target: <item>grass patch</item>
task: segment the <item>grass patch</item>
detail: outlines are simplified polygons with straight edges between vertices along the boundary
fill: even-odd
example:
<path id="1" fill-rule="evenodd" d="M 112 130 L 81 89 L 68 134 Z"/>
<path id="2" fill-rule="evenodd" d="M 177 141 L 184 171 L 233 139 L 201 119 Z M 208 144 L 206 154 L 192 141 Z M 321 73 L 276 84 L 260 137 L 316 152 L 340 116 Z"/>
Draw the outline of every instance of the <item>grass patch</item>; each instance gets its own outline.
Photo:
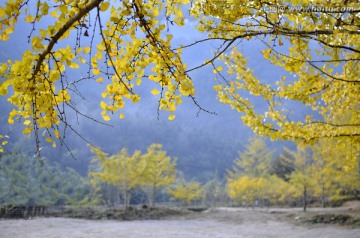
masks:
<path id="1" fill-rule="evenodd" d="M 305 220 L 308 222 L 314 224 L 333 224 L 346 225 L 350 225 L 359 226 L 360 224 L 360 220 L 358 219 L 356 219 L 349 215 L 341 214 L 319 214 L 313 216 L 309 219 Z"/>
<path id="2" fill-rule="evenodd" d="M 104 209 L 93 207 L 72 207 L 64 209 L 61 213 L 56 214 L 56 216 L 61 217 L 77 218 L 95 220 L 142 220 L 157 219 L 161 219 L 173 216 L 182 216 L 190 212 L 183 209 L 157 208 L 142 208 L 130 207 L 126 209 L 119 208 L 111 209 Z"/>

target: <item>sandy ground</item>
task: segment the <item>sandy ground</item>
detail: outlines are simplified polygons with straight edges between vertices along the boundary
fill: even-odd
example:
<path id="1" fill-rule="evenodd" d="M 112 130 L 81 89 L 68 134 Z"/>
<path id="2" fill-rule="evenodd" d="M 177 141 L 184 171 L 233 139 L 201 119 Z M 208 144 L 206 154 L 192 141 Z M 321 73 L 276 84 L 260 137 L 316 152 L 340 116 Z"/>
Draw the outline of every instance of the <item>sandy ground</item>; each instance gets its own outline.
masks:
<path id="1" fill-rule="evenodd" d="M 319 225 L 305 224 L 297 221 L 300 216 L 305 216 L 300 210 L 288 209 L 255 209 L 233 208 L 217 208 L 204 212 L 162 220 L 130 221 L 115 221 L 105 220 L 99 221 L 63 218 L 37 218 L 30 220 L 0 220 L 0 238 L 7 238 L 109 238 L 211 238 L 233 238 L 237 237 L 252 238 L 257 238 L 261 237 L 272 238 L 290 237 L 295 238 L 346 238 L 360 238 L 360 228 L 343 227 L 332 225 Z M 320 210 L 310 210 L 308 214 L 312 212 L 323 212 Z"/>

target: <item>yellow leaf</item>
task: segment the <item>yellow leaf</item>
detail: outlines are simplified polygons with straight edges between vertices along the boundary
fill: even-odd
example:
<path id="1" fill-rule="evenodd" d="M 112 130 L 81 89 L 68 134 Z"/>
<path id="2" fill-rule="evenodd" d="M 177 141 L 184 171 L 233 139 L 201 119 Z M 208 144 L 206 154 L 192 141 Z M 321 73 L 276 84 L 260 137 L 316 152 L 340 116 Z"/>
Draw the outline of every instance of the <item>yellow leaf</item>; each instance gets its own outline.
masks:
<path id="1" fill-rule="evenodd" d="M 90 47 L 85 47 L 84 46 L 83 51 L 84 54 L 88 54 L 90 51 Z"/>
<path id="2" fill-rule="evenodd" d="M 42 38 L 46 38 L 44 37 L 47 35 L 47 31 L 42 29 L 40 29 L 40 34 Z"/>
<path id="3" fill-rule="evenodd" d="M 11 27 L 7 27 L 9 28 L 5 28 L 4 33 L 8 35 L 9 34 L 13 33 L 14 29 Z"/>
<path id="4" fill-rule="evenodd" d="M 55 138 L 58 138 L 56 139 L 60 138 L 60 132 L 57 130 L 54 131 Z"/>
<path id="5" fill-rule="evenodd" d="M 1 6 L 0 9 L 0 18 L 3 18 L 5 16 L 5 12 L 3 8 Z"/>
<path id="6" fill-rule="evenodd" d="M 31 123 L 31 121 L 29 120 L 25 120 L 23 124 L 27 126 L 29 126 Z"/>
<path id="7" fill-rule="evenodd" d="M 122 113 L 120 113 L 119 118 L 122 119 L 126 116 Z"/>
<path id="8" fill-rule="evenodd" d="M 104 101 L 101 101 L 100 104 L 101 108 L 106 109 L 107 105 Z"/>
<path id="9" fill-rule="evenodd" d="M 13 117 L 9 117 L 8 120 L 9 125 L 10 124 L 14 124 L 14 122 Z"/>
<path id="10" fill-rule="evenodd" d="M 110 4 L 109 2 L 103 2 L 100 6 L 100 11 L 104 11 L 103 12 L 107 10 Z"/>
<path id="11" fill-rule="evenodd" d="M 151 92 L 153 95 L 157 95 L 161 93 L 160 92 L 159 90 L 155 88 L 156 89 L 151 90 Z"/>
<path id="12" fill-rule="evenodd" d="M 178 18 L 182 18 L 183 16 L 183 14 L 181 10 L 178 10 L 177 15 Z"/>
<path id="13" fill-rule="evenodd" d="M 94 67 L 93 71 L 92 69 L 94 75 L 99 75 L 100 73 L 100 69 L 96 69 L 98 68 L 95 69 Z"/>
<path id="14" fill-rule="evenodd" d="M 71 68 L 75 69 L 79 68 L 79 65 L 77 63 L 73 62 L 68 66 Z"/>
<path id="15" fill-rule="evenodd" d="M 103 78 L 99 78 L 96 80 L 98 83 L 102 83 L 103 82 Z"/>
<path id="16" fill-rule="evenodd" d="M 47 137 L 45 140 L 46 142 L 53 143 L 53 140 L 51 138 Z"/>
<path id="17" fill-rule="evenodd" d="M 25 19 L 26 22 L 34 22 L 35 18 L 34 16 L 30 15 L 28 15 Z"/>
<path id="18" fill-rule="evenodd" d="M 132 95 L 131 98 L 133 103 L 137 103 L 140 99 L 140 96 L 135 94 L 136 95 Z"/>
<path id="19" fill-rule="evenodd" d="M 283 44 L 283 42 L 280 36 L 278 42 L 279 42 L 279 46 L 282 46 Z"/>
<path id="20" fill-rule="evenodd" d="M 55 11 L 53 11 L 49 14 L 54 18 L 58 18 L 59 17 L 57 12 Z"/>
<path id="21" fill-rule="evenodd" d="M 172 40 L 173 36 L 174 35 L 169 34 L 165 35 L 167 36 L 167 40 L 170 41 Z"/>
<path id="22" fill-rule="evenodd" d="M 174 114 L 170 114 L 168 118 L 168 120 L 172 121 L 173 120 L 175 119 L 175 115 Z"/>
<path id="23" fill-rule="evenodd" d="M 97 53 L 101 54 L 101 51 L 105 51 L 106 49 L 105 45 L 103 44 L 99 44 L 98 43 L 97 48 L 99 52 Z"/>
<path id="24" fill-rule="evenodd" d="M 41 9 L 41 13 L 44 15 L 47 15 L 48 14 L 49 6 L 46 2 L 44 2 Z"/>
<path id="25" fill-rule="evenodd" d="M 0 40 L 5 41 L 9 40 L 9 36 L 7 34 L 3 34 L 1 35 L 0 33 Z"/>
<path id="26" fill-rule="evenodd" d="M 106 121 L 109 121 L 110 119 L 111 118 L 107 115 L 103 115 L 103 119 Z"/>
<path id="27" fill-rule="evenodd" d="M 86 63 L 86 60 L 80 56 L 79 58 L 79 62 L 84 63 Z"/>
<path id="28" fill-rule="evenodd" d="M 213 70 L 213 73 L 215 74 L 221 71 L 223 68 L 224 67 L 220 66 L 216 68 Z"/>

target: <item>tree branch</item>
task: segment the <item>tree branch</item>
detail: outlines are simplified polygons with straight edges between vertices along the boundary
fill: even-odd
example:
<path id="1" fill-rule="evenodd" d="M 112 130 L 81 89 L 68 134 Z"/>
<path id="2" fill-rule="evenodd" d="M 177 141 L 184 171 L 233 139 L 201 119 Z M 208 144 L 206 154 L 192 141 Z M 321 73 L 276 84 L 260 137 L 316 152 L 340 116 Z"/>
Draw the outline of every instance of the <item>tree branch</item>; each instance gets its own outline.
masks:
<path id="1" fill-rule="evenodd" d="M 33 81 L 37 74 L 40 70 L 41 66 L 47 55 L 51 53 L 52 49 L 57 42 L 74 24 L 87 14 L 93 9 L 99 5 L 103 0 L 92 0 L 90 3 L 83 8 L 81 8 L 79 12 L 68 20 L 65 24 L 51 39 L 45 51 L 41 53 L 37 61 L 32 77 Z"/>

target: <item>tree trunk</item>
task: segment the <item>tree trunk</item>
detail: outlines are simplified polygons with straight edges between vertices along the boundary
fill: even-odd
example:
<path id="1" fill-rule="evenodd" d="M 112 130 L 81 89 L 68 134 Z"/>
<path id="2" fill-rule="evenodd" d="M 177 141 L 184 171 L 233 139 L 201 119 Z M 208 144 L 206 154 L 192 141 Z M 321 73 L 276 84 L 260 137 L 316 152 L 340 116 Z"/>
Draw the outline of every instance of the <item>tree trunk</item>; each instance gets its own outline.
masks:
<path id="1" fill-rule="evenodd" d="M 124 204 L 123 205 L 125 210 L 128 206 L 128 188 L 126 179 L 127 177 L 127 173 L 126 166 L 124 166 L 123 177 L 123 199 Z"/>
<path id="2" fill-rule="evenodd" d="M 151 203 L 151 207 L 155 207 L 156 203 L 156 189 L 157 191 L 156 182 L 153 186 L 152 196 Z"/>
<path id="3" fill-rule="evenodd" d="M 304 186 L 303 197 L 303 211 L 306 212 L 307 206 L 307 190 L 306 186 Z"/>
<path id="4" fill-rule="evenodd" d="M 325 208 L 325 188 L 323 183 L 322 186 L 322 191 L 321 198 L 322 208 Z"/>

